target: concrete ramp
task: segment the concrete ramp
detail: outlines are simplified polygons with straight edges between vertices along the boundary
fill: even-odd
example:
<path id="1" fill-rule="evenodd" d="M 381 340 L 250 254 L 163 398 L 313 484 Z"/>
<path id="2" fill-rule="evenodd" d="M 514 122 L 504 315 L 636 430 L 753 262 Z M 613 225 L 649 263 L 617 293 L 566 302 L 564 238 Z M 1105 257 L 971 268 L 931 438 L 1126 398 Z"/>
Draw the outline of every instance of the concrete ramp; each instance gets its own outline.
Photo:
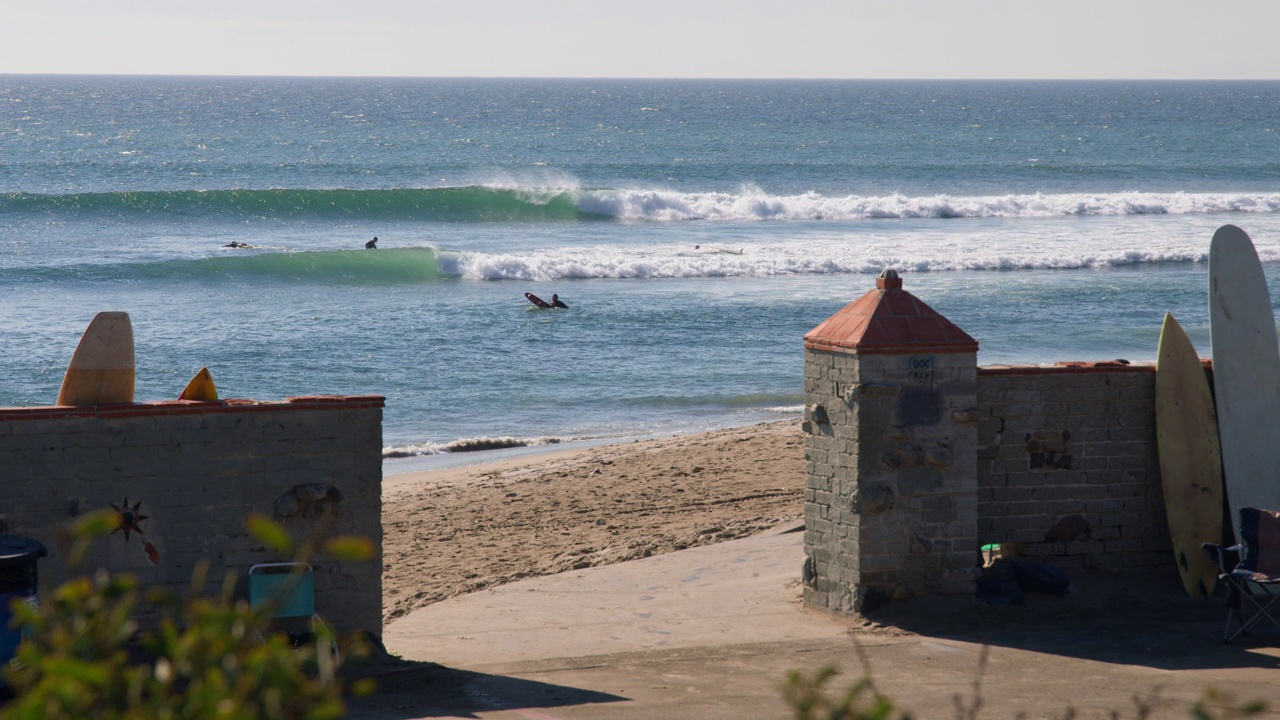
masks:
<path id="1" fill-rule="evenodd" d="M 429 661 L 452 667 L 473 668 L 490 664 L 653 650 L 846 637 L 847 622 L 801 608 L 800 575 L 804 557 L 802 532 L 775 532 L 639 560 L 536 578 L 454 598 L 422 608 L 392 622 L 386 629 L 385 644 L 406 659 Z"/>

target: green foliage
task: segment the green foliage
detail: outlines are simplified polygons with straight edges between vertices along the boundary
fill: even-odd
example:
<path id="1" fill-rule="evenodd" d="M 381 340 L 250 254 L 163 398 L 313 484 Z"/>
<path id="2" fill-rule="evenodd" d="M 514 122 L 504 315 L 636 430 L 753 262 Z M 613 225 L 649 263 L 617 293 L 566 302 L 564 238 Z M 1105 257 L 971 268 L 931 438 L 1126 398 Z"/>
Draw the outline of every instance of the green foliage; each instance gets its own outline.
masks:
<path id="1" fill-rule="evenodd" d="M 333 636 L 322 627 L 311 640 L 295 647 L 284 634 L 271 633 L 272 609 L 269 603 L 256 607 L 234 597 L 234 574 L 229 574 L 216 596 L 203 597 L 205 568 L 197 570 L 189 598 L 153 591 L 143 601 L 137 580 L 128 575 L 100 572 L 92 578 L 75 578 L 42 597 L 38 606 L 15 605 L 16 617 L 30 630 L 7 674 L 16 699 L 0 710 L 0 720 L 52 720 L 90 717 L 125 720 L 160 718 L 281 719 L 303 718 L 318 720 L 341 717 L 345 711 Z M 270 547 L 293 547 L 287 533 L 270 521 L 260 517 L 250 520 L 250 533 Z M 77 553 L 84 554 L 82 539 L 110 532 L 112 525 L 95 516 L 73 529 Z M 144 605 L 159 614 L 155 629 L 140 632 L 136 616 Z"/>
<path id="2" fill-rule="evenodd" d="M 1237 705 L 1234 700 L 1229 694 L 1213 689 L 1203 691 L 1202 698 L 1191 707 L 1190 717 L 1196 720 L 1225 720 L 1242 717 L 1258 716 L 1265 713 L 1267 709 L 1266 703 L 1259 700 L 1249 701 Z"/>
<path id="3" fill-rule="evenodd" d="M 910 720 L 910 714 L 896 710 L 892 700 L 875 689 L 869 673 L 862 676 L 841 696 L 833 699 L 825 684 L 838 673 L 834 667 L 826 666 L 811 677 L 795 670 L 789 673 L 783 688 L 784 700 L 794 713 L 794 720 Z M 1229 694 L 1207 688 L 1199 700 L 1187 709 L 1188 717 L 1194 720 L 1229 720 L 1266 714 L 1267 704 L 1261 701 L 1238 703 Z M 981 705 L 980 680 L 985 667 L 987 653 L 984 647 L 973 689 L 974 694 L 967 704 L 959 697 L 954 698 L 957 718 L 963 720 L 975 719 Z M 1136 709 L 1134 716 L 1137 720 L 1152 717 L 1155 692 L 1151 698 L 1134 698 Z M 1075 709 L 1069 707 L 1061 717 L 1065 720 L 1076 717 Z M 1113 710 L 1109 717 L 1118 720 L 1125 715 Z"/>
<path id="4" fill-rule="evenodd" d="M 283 527 L 263 515 L 256 513 L 251 513 L 246 523 L 248 533 L 268 548 L 282 556 L 289 556 L 294 554 L 294 544 L 290 535 Z"/>
<path id="5" fill-rule="evenodd" d="M 832 698 L 824 687 L 830 679 L 838 674 L 834 667 L 829 666 L 819 670 L 814 676 L 808 676 L 798 671 L 793 671 L 788 674 L 783 691 L 784 698 L 795 714 L 796 720 L 889 720 L 895 718 L 910 720 L 910 714 L 897 713 L 891 700 L 876 690 L 869 676 L 864 676 L 858 680 L 839 698 Z"/>
<path id="6" fill-rule="evenodd" d="M 365 561 L 370 560 L 376 555 L 376 548 L 369 538 L 350 536 L 340 536 L 328 540 L 323 546 L 324 554 L 339 560 L 348 561 Z"/>

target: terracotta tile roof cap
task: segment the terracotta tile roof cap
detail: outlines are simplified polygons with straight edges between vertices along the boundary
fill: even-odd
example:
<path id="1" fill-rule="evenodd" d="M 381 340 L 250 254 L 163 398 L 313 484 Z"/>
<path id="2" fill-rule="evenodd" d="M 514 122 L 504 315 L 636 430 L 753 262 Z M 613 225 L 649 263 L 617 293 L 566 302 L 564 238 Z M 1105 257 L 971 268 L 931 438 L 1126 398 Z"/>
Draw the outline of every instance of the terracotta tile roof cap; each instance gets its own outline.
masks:
<path id="1" fill-rule="evenodd" d="M 918 298 L 902 289 L 902 280 L 895 270 L 885 270 L 877 279 L 875 288 L 831 316 L 804 336 L 805 348 L 822 350 L 850 350 L 860 353 L 914 353 L 925 352 L 948 353 L 977 352 L 977 341 Z"/>

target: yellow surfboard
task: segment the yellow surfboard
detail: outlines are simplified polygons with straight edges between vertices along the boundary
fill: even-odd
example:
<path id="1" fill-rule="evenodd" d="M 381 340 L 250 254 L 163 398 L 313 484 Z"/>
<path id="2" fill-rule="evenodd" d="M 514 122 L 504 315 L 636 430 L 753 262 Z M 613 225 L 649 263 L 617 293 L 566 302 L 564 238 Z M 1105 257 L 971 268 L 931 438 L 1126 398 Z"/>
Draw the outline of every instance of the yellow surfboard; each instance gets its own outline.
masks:
<path id="1" fill-rule="evenodd" d="M 56 405 L 88 405 L 133 402 L 135 386 L 135 362 L 133 336 L 130 318 L 126 312 L 99 312 L 84 332 L 68 366 Z"/>
<path id="2" fill-rule="evenodd" d="M 1175 560 L 1186 591 L 1192 598 L 1205 599 L 1213 589 L 1219 569 L 1205 557 L 1201 547 L 1202 542 L 1222 542 L 1223 490 L 1222 460 L 1214 402 L 1203 367 L 1190 340 L 1172 315 L 1166 313 L 1159 342 L 1155 388 L 1155 410 L 1159 461 L 1167 516 Z"/>
<path id="3" fill-rule="evenodd" d="M 202 367 L 193 377 L 179 397 L 180 400 L 209 401 L 214 401 L 218 400 L 217 390 L 207 367 Z"/>

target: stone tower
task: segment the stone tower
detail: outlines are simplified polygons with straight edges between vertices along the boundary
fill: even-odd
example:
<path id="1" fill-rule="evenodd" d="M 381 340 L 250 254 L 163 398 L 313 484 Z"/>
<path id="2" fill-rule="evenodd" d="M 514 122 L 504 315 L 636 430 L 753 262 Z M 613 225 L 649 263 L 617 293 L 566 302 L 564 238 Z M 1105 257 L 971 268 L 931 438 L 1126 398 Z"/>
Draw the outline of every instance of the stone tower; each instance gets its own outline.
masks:
<path id="1" fill-rule="evenodd" d="M 906 290 L 895 270 L 885 270 L 876 281 L 876 287 L 805 334 L 805 418 L 807 477 L 805 500 L 805 605 L 842 613 L 870 610 L 889 601 L 929 594 L 973 593 L 977 555 L 977 341 Z"/>

